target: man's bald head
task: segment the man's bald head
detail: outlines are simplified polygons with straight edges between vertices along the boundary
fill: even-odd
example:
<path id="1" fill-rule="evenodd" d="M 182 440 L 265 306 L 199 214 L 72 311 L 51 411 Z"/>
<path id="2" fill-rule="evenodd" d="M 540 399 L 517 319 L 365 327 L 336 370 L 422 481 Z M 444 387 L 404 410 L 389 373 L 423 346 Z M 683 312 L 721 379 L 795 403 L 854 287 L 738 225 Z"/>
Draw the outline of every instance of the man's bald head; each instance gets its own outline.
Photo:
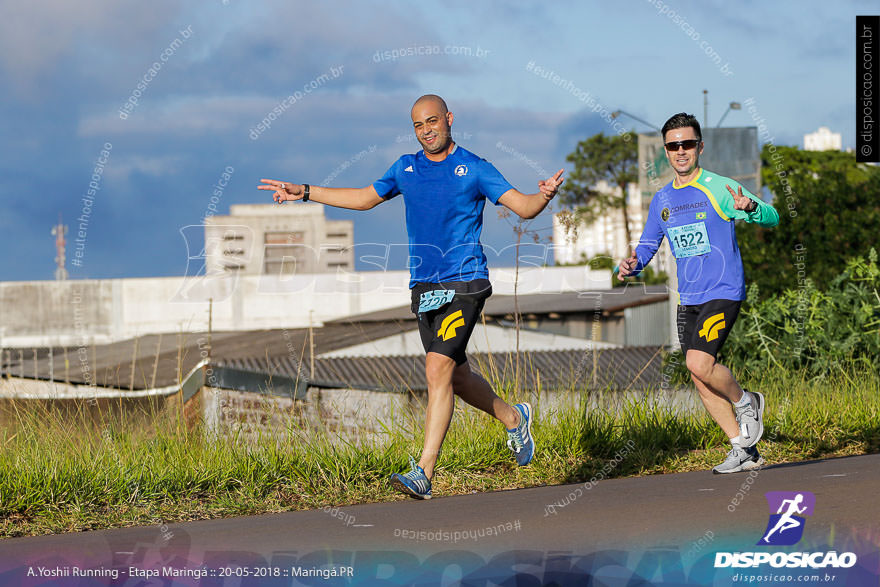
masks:
<path id="1" fill-rule="evenodd" d="M 414 104 L 411 111 L 411 116 L 416 137 L 422 146 L 427 157 L 437 161 L 443 160 L 453 144 L 451 137 L 451 126 L 454 118 L 452 113 L 448 111 L 446 103 L 440 96 L 433 94 L 428 94 L 420 97 Z"/>
<path id="2" fill-rule="evenodd" d="M 445 114 L 449 111 L 447 105 L 443 98 L 435 94 L 426 94 L 417 99 L 412 108 L 413 112 L 418 106 L 430 104 L 439 107 L 441 114 Z"/>

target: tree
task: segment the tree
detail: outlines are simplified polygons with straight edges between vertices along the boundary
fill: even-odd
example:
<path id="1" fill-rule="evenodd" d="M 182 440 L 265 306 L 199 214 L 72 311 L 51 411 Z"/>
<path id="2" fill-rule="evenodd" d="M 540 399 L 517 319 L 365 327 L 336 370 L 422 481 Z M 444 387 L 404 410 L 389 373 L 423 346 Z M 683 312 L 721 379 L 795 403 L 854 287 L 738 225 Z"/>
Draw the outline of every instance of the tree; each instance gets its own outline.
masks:
<path id="1" fill-rule="evenodd" d="M 757 283 L 761 299 L 789 288 L 804 287 L 805 279 L 810 278 L 819 290 L 825 290 L 845 265 L 845 259 L 863 255 L 878 245 L 877 228 L 880 224 L 880 169 L 856 162 L 853 154 L 833 151 L 804 151 L 797 148 L 765 145 L 762 151 L 762 180 L 773 195 L 772 203 L 779 213 L 780 221 L 777 227 L 764 229 L 752 224 L 737 223 L 736 231 L 748 283 Z"/>
<path id="2" fill-rule="evenodd" d="M 579 142 L 574 151 L 567 156 L 567 161 L 574 163 L 574 169 L 567 177 L 560 190 L 558 198 L 562 204 L 575 207 L 574 223 L 584 222 L 590 224 L 613 209 L 622 212 L 627 243 L 633 242 L 626 203 L 627 185 L 638 181 L 638 158 L 637 135 L 631 131 L 621 135 L 606 136 L 601 133 Z M 620 194 L 598 191 L 595 187 L 602 180 L 619 189 Z"/>

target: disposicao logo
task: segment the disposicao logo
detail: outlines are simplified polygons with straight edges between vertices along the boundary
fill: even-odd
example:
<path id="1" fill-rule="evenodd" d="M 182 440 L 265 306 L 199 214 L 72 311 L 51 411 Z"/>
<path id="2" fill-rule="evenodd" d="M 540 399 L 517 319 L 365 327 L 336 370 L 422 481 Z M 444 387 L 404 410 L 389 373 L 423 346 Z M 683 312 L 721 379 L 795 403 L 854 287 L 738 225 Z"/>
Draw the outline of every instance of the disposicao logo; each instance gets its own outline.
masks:
<path id="1" fill-rule="evenodd" d="M 791 546 L 799 542 L 803 534 L 806 520 L 803 516 L 812 516 L 815 505 L 815 497 L 813 493 L 804 491 L 802 492 L 769 492 L 765 494 L 770 510 L 770 517 L 763 537 L 758 541 L 757 545 Z"/>
<path id="2" fill-rule="evenodd" d="M 765 493 L 770 512 L 766 528 L 757 544 L 759 546 L 789 546 L 797 544 L 802 538 L 806 522 L 805 516 L 813 516 L 816 500 L 814 493 L 805 491 L 789 492 L 778 491 Z M 832 551 L 822 552 L 716 552 L 714 568 L 732 567 L 737 568 L 756 568 L 767 563 L 774 568 L 850 568 L 857 563 L 857 555 L 852 552 L 839 553 Z"/>

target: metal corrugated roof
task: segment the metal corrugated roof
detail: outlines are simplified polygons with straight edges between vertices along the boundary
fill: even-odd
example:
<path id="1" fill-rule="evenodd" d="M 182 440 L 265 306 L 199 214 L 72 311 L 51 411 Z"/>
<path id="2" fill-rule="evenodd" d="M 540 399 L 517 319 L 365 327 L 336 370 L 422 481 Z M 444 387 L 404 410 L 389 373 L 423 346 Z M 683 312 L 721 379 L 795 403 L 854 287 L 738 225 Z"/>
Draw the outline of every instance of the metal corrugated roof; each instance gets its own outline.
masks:
<path id="1" fill-rule="evenodd" d="M 2 371 L 7 375 L 84 384 L 88 373 L 97 386 L 136 390 L 174 386 L 206 356 L 207 333 L 168 334 L 152 335 L 110 344 L 83 347 L 84 356 L 75 348 L 67 348 L 67 368 L 62 348 L 53 348 L 51 361 L 49 349 L 6 349 L 3 353 Z M 309 329 L 276 329 L 258 331 L 213 333 L 211 337 L 211 360 L 213 364 L 307 380 L 310 385 L 321 387 L 347 387 L 395 391 L 426 389 L 423 355 L 386 357 L 314 358 L 315 373 L 310 375 Z M 659 347 L 627 347 L 592 351 L 547 351 L 520 353 L 520 385 L 555 389 L 590 387 L 623 389 L 631 386 L 645 387 L 659 383 L 661 355 Z M 314 355 L 413 329 L 412 321 L 336 323 L 313 329 Z M 471 354 L 471 363 L 491 380 L 513 382 L 516 360 L 512 353 Z"/>
<path id="2" fill-rule="evenodd" d="M 658 386 L 661 380 L 662 358 L 662 347 L 626 347 L 591 351 L 545 351 L 520 353 L 520 386 L 532 389 L 558 390 L 573 389 L 641 389 Z M 343 387 L 392 391 L 423 391 L 427 389 L 424 371 L 424 356 L 388 356 L 384 357 L 345 357 L 316 359 L 315 364 L 315 385 L 323 387 Z M 480 372 L 490 381 L 512 384 L 515 378 L 516 358 L 513 353 L 469 354 L 472 369 Z"/>
<path id="3" fill-rule="evenodd" d="M 4 349 L 0 362 L 3 374 L 36 379 L 85 384 L 89 378 L 98 386 L 122 389 L 145 389 L 175 385 L 207 355 L 208 333 L 202 332 L 150 335 L 108 344 L 65 348 L 60 347 L 48 348 Z M 310 356 L 309 329 L 280 329 L 237 332 L 214 332 L 211 336 L 211 360 L 218 363 L 250 357 L 255 364 L 271 359 L 287 365 L 301 360 L 308 364 Z M 330 325 L 313 329 L 314 355 L 409 330 L 413 326 L 392 321 L 352 325 Z"/>
<path id="4" fill-rule="evenodd" d="M 523 315 L 536 314 L 562 314 L 592 312 L 598 311 L 604 314 L 620 311 L 629 307 L 665 301 L 669 298 L 669 288 L 664 285 L 629 284 L 625 287 L 602 290 L 574 292 L 531 294 L 515 296 L 507 295 L 494 295 L 486 301 L 483 313 L 488 317 L 501 317 L 512 316 L 516 309 Z M 414 319 L 409 306 L 405 305 L 385 310 L 337 319 L 327 324 L 349 324 L 388 321 L 405 321 Z"/>

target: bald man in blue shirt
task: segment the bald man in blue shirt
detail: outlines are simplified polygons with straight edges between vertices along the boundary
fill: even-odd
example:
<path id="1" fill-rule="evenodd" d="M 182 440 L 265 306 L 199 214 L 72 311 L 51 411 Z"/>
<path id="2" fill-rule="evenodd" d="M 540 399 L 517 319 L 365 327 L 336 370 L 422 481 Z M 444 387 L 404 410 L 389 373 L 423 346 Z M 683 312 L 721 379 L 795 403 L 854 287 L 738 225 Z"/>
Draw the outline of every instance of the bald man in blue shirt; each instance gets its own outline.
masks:
<path id="1" fill-rule="evenodd" d="M 532 410 L 528 402 L 511 406 L 497 396 L 484 378 L 470 370 L 464 350 L 486 300 L 491 294 L 486 257 L 479 241 L 485 200 L 504 206 L 523 218 L 534 218 L 549 204 L 563 180 L 561 169 L 547 180 L 538 181 L 539 192 L 525 195 L 511 186 L 491 163 L 458 146 L 450 136 L 454 117 L 441 97 L 431 94 L 420 97 L 411 108 L 412 127 L 423 150 L 400 157 L 379 180 L 363 188 L 329 188 L 265 179 L 259 189 L 274 191 L 274 201 L 309 200 L 341 208 L 368 210 L 400 194 L 404 198 L 409 248 L 411 301 L 426 354 L 425 364 L 428 395 L 423 451 L 418 462 L 410 456 L 410 472 L 392 475 L 390 482 L 394 488 L 417 499 L 430 499 L 434 469 L 453 414 L 454 395 L 501 421 L 507 430 L 508 444 L 520 466 L 531 463 L 535 447 L 531 432 Z"/>

